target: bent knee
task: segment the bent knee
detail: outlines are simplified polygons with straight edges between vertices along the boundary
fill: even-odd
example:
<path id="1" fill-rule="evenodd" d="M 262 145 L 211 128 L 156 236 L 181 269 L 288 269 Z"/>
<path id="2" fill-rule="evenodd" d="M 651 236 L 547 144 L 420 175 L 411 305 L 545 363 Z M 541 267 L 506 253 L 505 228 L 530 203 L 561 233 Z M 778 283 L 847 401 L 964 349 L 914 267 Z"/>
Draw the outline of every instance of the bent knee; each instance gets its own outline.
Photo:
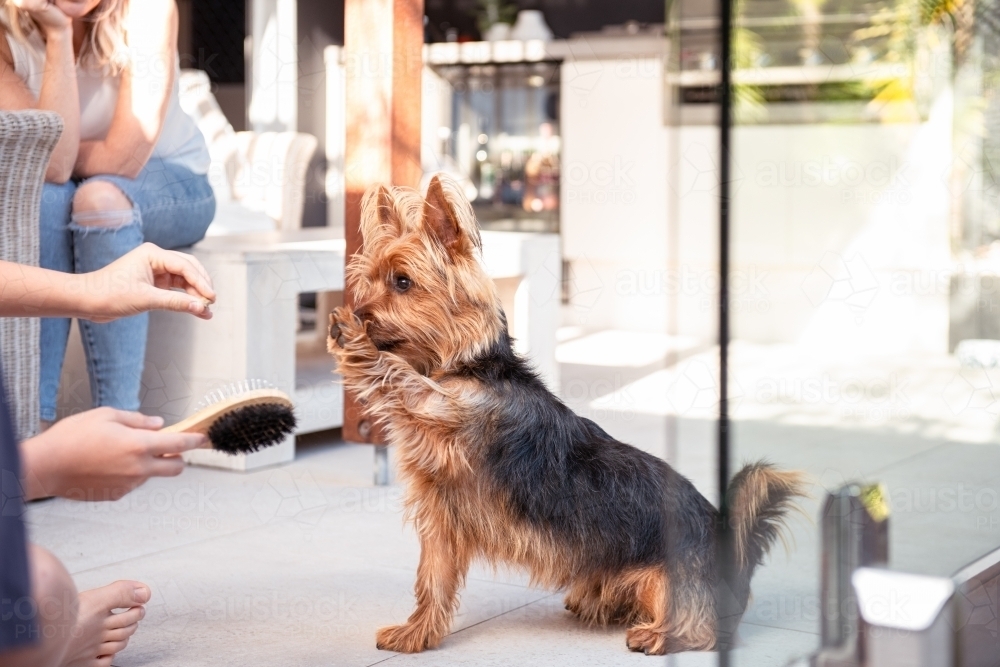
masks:
<path id="1" fill-rule="evenodd" d="M 126 223 L 131 219 L 132 203 L 124 193 L 115 185 L 106 181 L 95 180 L 86 182 L 79 186 L 73 198 L 72 213 L 74 222 L 82 226 L 92 226 L 115 227 Z"/>
<path id="2" fill-rule="evenodd" d="M 64 614 L 71 611 L 74 618 L 77 595 L 77 591 L 72 578 L 62 563 L 48 550 L 33 544 L 28 544 L 28 555 L 31 573 L 32 595 L 39 604 L 43 601 L 58 605 L 70 605 L 71 609 L 61 610 Z"/>

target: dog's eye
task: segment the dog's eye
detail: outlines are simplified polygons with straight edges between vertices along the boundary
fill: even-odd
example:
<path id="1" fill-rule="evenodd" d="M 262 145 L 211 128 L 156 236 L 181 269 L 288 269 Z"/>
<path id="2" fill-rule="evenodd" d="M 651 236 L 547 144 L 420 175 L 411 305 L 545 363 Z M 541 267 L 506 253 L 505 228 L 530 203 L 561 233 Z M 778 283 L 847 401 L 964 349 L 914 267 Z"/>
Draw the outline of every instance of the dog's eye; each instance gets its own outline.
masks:
<path id="1" fill-rule="evenodd" d="M 406 276 L 402 275 L 398 275 L 394 277 L 394 285 L 395 289 L 399 292 L 405 292 L 411 288 L 413 283 L 412 283 L 411 279 Z"/>

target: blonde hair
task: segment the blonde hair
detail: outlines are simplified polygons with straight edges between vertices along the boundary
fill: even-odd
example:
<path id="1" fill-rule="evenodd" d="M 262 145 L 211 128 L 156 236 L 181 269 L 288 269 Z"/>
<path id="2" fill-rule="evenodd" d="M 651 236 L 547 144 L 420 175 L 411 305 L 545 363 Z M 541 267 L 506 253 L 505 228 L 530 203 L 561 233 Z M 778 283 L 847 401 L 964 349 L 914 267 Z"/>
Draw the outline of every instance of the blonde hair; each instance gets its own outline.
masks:
<path id="1" fill-rule="evenodd" d="M 125 24 L 129 4 L 129 0 L 100 0 L 99 4 L 83 18 L 86 32 L 80 54 L 80 63 L 105 69 L 114 74 L 120 73 L 129 63 L 129 57 Z M 38 29 L 29 12 L 17 8 L 7 0 L 0 0 L 0 29 L 8 28 L 16 39 L 23 42 L 32 33 Z"/>

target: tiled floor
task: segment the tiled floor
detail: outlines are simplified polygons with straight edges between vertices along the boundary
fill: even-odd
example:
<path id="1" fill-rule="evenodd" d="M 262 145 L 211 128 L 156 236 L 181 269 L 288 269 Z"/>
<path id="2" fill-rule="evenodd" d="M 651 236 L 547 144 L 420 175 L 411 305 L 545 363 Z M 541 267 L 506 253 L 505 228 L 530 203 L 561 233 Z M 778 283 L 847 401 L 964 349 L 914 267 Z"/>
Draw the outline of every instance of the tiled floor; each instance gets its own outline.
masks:
<path id="1" fill-rule="evenodd" d="M 293 465 L 242 474 L 191 467 L 178 479 L 154 480 L 116 504 L 86 504 L 55 500 L 30 506 L 31 537 L 63 558 L 80 587 L 95 587 L 123 577 L 149 582 L 155 593 L 142 627 L 115 665 L 311 666 L 328 665 L 623 665 L 664 664 L 664 660 L 628 653 L 622 628 L 593 629 L 580 626 L 562 608 L 561 595 L 528 587 L 522 573 L 476 570 L 471 574 L 452 633 L 438 650 L 410 657 L 377 651 L 373 639 L 377 627 L 404 620 L 411 608 L 418 547 L 412 530 L 403 523 L 400 487 L 372 487 L 372 449 L 335 442 L 330 435 L 306 438 Z M 779 547 L 754 579 L 754 601 L 745 616 L 735 663 L 741 667 L 782 665 L 816 647 L 818 622 L 818 509 L 824 490 L 856 477 L 885 481 L 894 503 L 891 548 L 894 567 L 944 575 L 1000 543 L 1000 448 L 993 445 L 996 411 L 981 391 L 990 381 L 966 377 L 949 361 L 898 360 L 881 368 L 859 362 L 855 373 L 841 363 L 828 380 L 843 389 L 904 373 L 909 384 L 885 399 L 874 389 L 855 401 L 851 390 L 812 402 L 788 390 L 772 396 L 771 387 L 832 372 L 803 363 L 782 350 L 746 348 L 735 357 L 745 399 L 738 407 L 734 444 L 737 460 L 765 456 L 783 466 L 805 469 L 814 476 L 814 497 L 803 504 L 807 518 L 794 519 L 788 554 Z M 709 495 L 713 451 L 711 353 L 678 345 L 679 362 L 668 369 L 660 358 L 668 344 L 651 357 L 620 355 L 603 366 L 581 338 L 574 353 L 563 356 L 563 392 L 574 409 L 589 414 L 615 435 L 672 460 Z M 689 654 L 671 659 L 674 665 L 713 665 L 712 655 Z M 947 503 L 949 497 L 972 499 L 966 504 Z"/>

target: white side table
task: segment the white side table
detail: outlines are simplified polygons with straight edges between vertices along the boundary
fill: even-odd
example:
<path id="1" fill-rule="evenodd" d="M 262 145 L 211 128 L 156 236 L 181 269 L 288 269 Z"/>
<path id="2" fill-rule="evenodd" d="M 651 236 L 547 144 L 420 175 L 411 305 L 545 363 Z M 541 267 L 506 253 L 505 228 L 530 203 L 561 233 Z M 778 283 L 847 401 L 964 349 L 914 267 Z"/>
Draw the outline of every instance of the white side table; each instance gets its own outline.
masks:
<path id="1" fill-rule="evenodd" d="M 179 313 L 152 313 L 143 384 L 143 412 L 162 415 L 170 424 L 191 413 L 201 398 L 217 388 L 249 378 L 267 380 L 294 397 L 300 434 L 338 427 L 343 423 L 343 390 L 332 373 L 333 361 L 326 353 L 296 359 L 296 334 L 299 293 L 343 290 L 345 245 L 327 227 L 283 232 L 264 232 L 206 238 L 192 250 L 212 276 L 218 296 L 212 321 L 204 322 Z M 558 371 L 555 359 L 555 333 L 559 318 L 561 267 L 558 235 L 483 231 L 484 265 L 501 287 L 518 351 L 530 356 L 551 389 L 558 390 Z M 294 437 L 289 437 L 284 443 L 253 454 L 232 456 L 208 450 L 185 454 L 188 462 L 245 471 L 294 459 Z M 325 328 L 326 313 L 316 315 Z"/>

